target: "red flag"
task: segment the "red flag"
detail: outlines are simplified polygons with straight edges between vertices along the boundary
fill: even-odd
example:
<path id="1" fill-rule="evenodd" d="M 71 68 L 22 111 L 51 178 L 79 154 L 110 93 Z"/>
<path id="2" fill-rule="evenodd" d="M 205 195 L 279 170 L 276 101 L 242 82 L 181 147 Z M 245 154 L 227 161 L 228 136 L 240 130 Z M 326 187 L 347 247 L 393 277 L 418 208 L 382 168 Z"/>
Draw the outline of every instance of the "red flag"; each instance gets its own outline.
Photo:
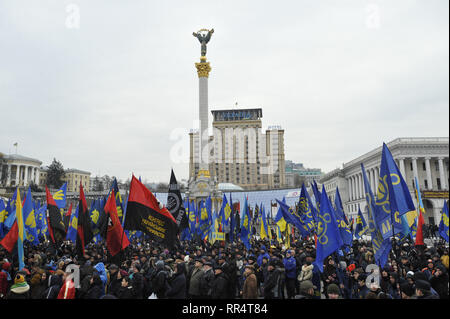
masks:
<path id="1" fill-rule="evenodd" d="M 57 299 L 75 299 L 75 286 L 73 281 L 71 280 L 66 280 L 66 281 L 60 290 L 58 294 Z"/>
<path id="2" fill-rule="evenodd" d="M 11 254 L 17 242 L 18 238 L 18 229 L 17 220 L 16 222 L 15 220 L 13 225 L 5 237 L 0 241 L 0 245 L 4 247 Z"/>
<path id="3" fill-rule="evenodd" d="M 140 182 L 133 176 L 131 181 L 126 214 L 124 224 L 124 229 L 129 230 L 139 230 L 144 232 L 149 235 L 152 239 L 166 244 L 171 247 L 173 247 L 178 233 L 178 225 L 170 212 L 164 206 L 159 203 L 154 195 Z"/>
<path id="4" fill-rule="evenodd" d="M 424 220 L 421 209 L 419 215 L 417 228 L 415 245 L 424 245 L 423 236 L 423 225 L 425 224 Z"/>
<path id="5" fill-rule="evenodd" d="M 94 236 L 90 223 L 90 219 L 86 201 L 82 185 L 80 184 L 80 193 L 78 221 L 77 227 L 77 231 L 76 248 L 78 256 L 81 257 L 85 255 L 85 246 L 91 241 Z"/>
<path id="6" fill-rule="evenodd" d="M 117 208 L 115 198 L 114 190 L 112 190 L 110 195 L 104 208 L 107 220 L 106 244 L 111 256 L 114 256 L 122 250 L 124 250 L 130 243 L 127 237 L 124 233 L 124 231 L 121 225 L 117 212 Z"/>

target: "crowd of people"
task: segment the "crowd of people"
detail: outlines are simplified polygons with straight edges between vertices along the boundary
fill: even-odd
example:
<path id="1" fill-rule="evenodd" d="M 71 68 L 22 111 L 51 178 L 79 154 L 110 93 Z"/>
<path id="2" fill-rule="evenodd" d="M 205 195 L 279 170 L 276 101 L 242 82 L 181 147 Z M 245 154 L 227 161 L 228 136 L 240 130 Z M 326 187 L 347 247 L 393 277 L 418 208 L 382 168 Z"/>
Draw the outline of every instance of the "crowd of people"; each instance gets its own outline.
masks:
<path id="1" fill-rule="evenodd" d="M 335 253 L 324 260 L 323 273 L 315 264 L 315 239 L 291 241 L 289 248 L 275 241 L 252 239 L 252 249 L 246 249 L 242 243 L 217 242 L 212 245 L 202 241 L 187 241 L 178 243 L 175 248 L 169 249 L 153 241 L 141 238 L 133 240 L 126 250 L 111 258 L 104 243 L 88 244 L 85 255 L 79 258 L 72 243 L 66 241 L 55 253 L 46 241 L 37 246 L 25 246 L 25 268 L 18 270 L 17 255 L 12 255 L 0 247 L 0 299 L 211 299 L 434 299 L 449 299 L 449 266 L 448 243 L 436 240 L 432 246 L 416 246 L 408 240 L 395 245 L 386 264 L 377 275 L 371 243 L 360 240 L 354 241 L 352 247 L 342 254 Z"/>

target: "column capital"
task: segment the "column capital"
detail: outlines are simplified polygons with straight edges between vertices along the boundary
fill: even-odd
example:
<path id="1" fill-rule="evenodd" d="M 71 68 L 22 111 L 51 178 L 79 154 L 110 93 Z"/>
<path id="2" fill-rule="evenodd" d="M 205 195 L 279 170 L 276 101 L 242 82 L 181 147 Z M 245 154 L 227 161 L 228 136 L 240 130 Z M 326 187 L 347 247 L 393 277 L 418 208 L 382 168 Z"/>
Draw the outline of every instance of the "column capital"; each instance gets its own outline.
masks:
<path id="1" fill-rule="evenodd" d="M 431 156 L 425 156 L 424 159 L 428 161 L 431 160 Z"/>
<path id="2" fill-rule="evenodd" d="M 411 157 L 412 160 L 415 161 L 419 158 L 416 156 L 415 157 Z"/>
<path id="3" fill-rule="evenodd" d="M 198 63 L 194 63 L 197 69 L 199 79 L 201 77 L 209 77 L 209 72 L 211 71 L 211 67 L 209 62 L 202 62 Z"/>
<path id="4" fill-rule="evenodd" d="M 446 157 L 440 156 L 438 158 L 439 161 L 443 161 L 445 158 Z"/>

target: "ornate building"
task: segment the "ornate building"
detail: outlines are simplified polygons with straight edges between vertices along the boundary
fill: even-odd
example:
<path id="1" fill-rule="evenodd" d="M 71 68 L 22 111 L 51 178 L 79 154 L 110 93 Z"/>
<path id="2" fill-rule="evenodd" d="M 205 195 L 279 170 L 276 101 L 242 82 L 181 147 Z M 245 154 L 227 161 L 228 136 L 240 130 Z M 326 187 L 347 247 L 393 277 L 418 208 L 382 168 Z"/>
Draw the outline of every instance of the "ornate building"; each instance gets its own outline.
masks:
<path id="1" fill-rule="evenodd" d="M 5 187 L 28 186 L 32 181 L 37 185 L 39 185 L 40 176 L 39 171 L 40 166 L 42 162 L 36 159 L 27 157 L 20 155 L 16 154 L 12 154 L 8 155 L 0 153 L 0 184 Z"/>
<path id="2" fill-rule="evenodd" d="M 427 223 L 434 224 L 439 224 L 444 203 L 449 197 L 449 137 L 437 137 L 435 138 L 398 138 L 387 144 L 409 188 L 413 200 L 417 208 L 414 187 L 414 177 L 418 180 L 426 213 L 424 217 Z M 359 206 L 364 214 L 366 210 L 366 205 L 363 180 L 361 169 L 361 163 L 363 163 L 372 191 L 376 194 L 377 184 L 380 173 L 382 147 L 381 146 L 351 161 L 344 164 L 342 168 L 331 171 L 322 177 L 319 181 L 325 188 L 332 200 L 334 200 L 336 186 L 338 186 L 346 213 L 351 217 L 356 217 Z"/>

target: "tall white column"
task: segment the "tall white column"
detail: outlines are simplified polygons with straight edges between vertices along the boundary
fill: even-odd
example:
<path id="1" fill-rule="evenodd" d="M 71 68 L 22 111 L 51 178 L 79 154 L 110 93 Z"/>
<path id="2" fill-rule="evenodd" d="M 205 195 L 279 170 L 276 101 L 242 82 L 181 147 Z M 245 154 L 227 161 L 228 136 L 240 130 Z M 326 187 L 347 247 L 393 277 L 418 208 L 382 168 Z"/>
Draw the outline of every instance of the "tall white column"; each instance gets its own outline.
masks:
<path id="1" fill-rule="evenodd" d="M 399 162 L 400 166 L 399 168 L 402 175 L 404 179 L 406 179 L 405 168 L 405 159 L 403 158 L 399 158 Z"/>
<path id="2" fill-rule="evenodd" d="M 348 192 L 349 196 L 348 201 L 351 201 L 352 200 L 351 195 L 351 178 L 349 178 L 347 179 L 348 183 Z"/>
<path id="3" fill-rule="evenodd" d="M 438 160 L 439 165 L 439 169 L 441 184 L 441 188 L 444 190 L 448 189 L 447 188 L 447 182 L 446 173 L 444 169 L 443 161 L 443 157 L 439 157 Z"/>
<path id="4" fill-rule="evenodd" d="M 417 178 L 417 181 L 419 181 L 418 173 L 417 164 L 417 158 L 415 157 L 412 158 L 413 172 L 414 178 Z"/>
<path id="5" fill-rule="evenodd" d="M 16 173 L 16 183 L 15 187 L 16 186 L 20 185 L 20 165 L 16 165 L 17 168 Z"/>
<path id="6" fill-rule="evenodd" d="M 358 199 L 362 198 L 361 197 L 361 188 L 362 184 L 361 186 L 362 182 L 361 184 L 362 181 L 361 174 L 358 174 Z"/>
<path id="7" fill-rule="evenodd" d="M 10 186 L 11 178 L 11 164 L 7 164 L 7 177 L 6 186 Z"/>
<path id="8" fill-rule="evenodd" d="M 428 187 L 428 190 L 432 190 L 433 188 L 433 184 L 431 172 L 430 161 L 431 158 L 429 157 L 425 157 L 425 164 Z"/>
<path id="9" fill-rule="evenodd" d="M 357 176 L 355 175 L 351 178 L 353 178 L 353 200 L 355 201 L 357 198 Z"/>
<path id="10" fill-rule="evenodd" d="M 24 168 L 24 186 L 27 186 L 28 185 L 29 173 L 29 166 L 25 165 Z"/>
<path id="11" fill-rule="evenodd" d="M 40 169 L 38 168 L 36 168 L 36 185 L 38 185 L 39 187 L 40 183 Z"/>
<path id="12" fill-rule="evenodd" d="M 372 190 L 374 195 L 375 195 L 376 197 L 378 188 L 379 180 L 379 167 L 377 167 L 379 166 L 375 167 L 375 186 L 373 190 Z"/>

